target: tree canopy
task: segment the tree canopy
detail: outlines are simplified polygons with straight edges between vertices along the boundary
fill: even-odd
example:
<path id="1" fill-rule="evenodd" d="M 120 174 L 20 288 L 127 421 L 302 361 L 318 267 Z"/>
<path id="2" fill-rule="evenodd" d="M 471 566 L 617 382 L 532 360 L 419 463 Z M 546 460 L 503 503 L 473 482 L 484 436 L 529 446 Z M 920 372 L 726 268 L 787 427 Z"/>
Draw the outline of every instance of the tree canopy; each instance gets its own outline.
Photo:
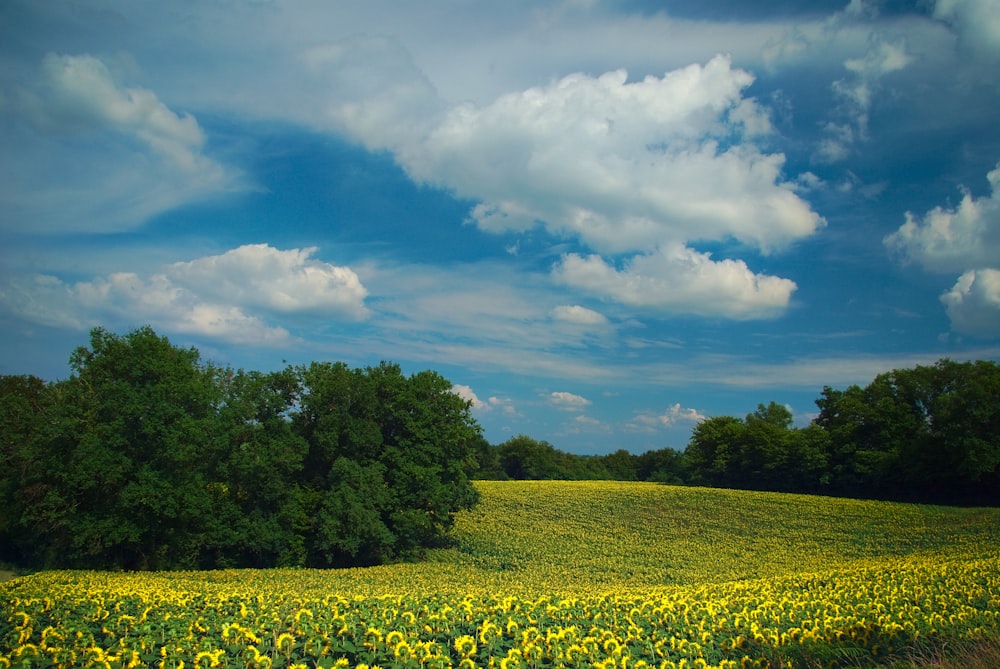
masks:
<path id="1" fill-rule="evenodd" d="M 342 363 L 317 363 L 266 373 L 220 368 L 202 361 L 197 350 L 178 348 L 146 326 L 119 337 L 100 328 L 91 331 L 90 345 L 72 352 L 70 379 L 47 384 L 33 377 L 0 377 L 0 504 L 0 540 L 7 560 L 38 566 L 158 569 L 239 566 L 334 566 L 378 563 L 409 556 L 441 540 L 457 510 L 471 507 L 478 497 L 469 480 L 482 437 L 468 402 L 451 392 L 451 383 L 432 371 L 405 376 L 398 365 L 386 363 L 364 369 L 350 369 Z"/>

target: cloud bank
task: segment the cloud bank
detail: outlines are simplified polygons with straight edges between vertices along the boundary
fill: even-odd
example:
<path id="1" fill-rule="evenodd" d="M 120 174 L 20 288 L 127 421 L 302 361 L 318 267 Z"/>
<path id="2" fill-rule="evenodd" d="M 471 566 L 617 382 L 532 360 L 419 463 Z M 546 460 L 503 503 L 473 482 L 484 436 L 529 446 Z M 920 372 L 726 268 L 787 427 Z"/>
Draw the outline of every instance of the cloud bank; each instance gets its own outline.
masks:
<path id="1" fill-rule="evenodd" d="M 364 301 L 366 291 L 353 270 L 311 259 L 315 249 L 278 250 L 266 245 L 246 245 L 222 254 L 174 264 L 147 276 L 126 271 L 70 284 L 52 276 L 38 275 L 9 281 L 0 288 L 0 304 L 29 321 L 43 325 L 84 329 L 98 325 L 133 327 L 145 323 L 167 330 L 219 339 L 231 343 L 274 346 L 287 344 L 292 337 L 286 328 L 268 324 L 275 314 L 296 317 L 320 316 L 351 321 L 367 317 Z"/>
<path id="2" fill-rule="evenodd" d="M 552 271 L 559 283 L 635 307 L 745 319 L 774 316 L 784 310 L 796 285 L 791 280 L 754 274 L 742 260 L 715 260 L 686 246 L 691 241 L 737 240 L 766 254 L 812 234 L 825 223 L 782 177 L 784 155 L 761 152 L 754 140 L 772 130 L 767 111 L 742 93 L 754 80 L 748 72 L 732 67 L 729 57 L 717 56 L 706 62 L 631 82 L 623 69 L 597 76 L 574 74 L 545 85 L 503 95 L 487 105 L 464 104 L 425 118 L 427 126 L 386 124 L 407 100 L 431 98 L 431 89 L 412 78 L 361 100 L 329 109 L 335 125 L 373 149 L 388 149 L 413 179 L 448 189 L 460 197 L 476 200 L 469 220 L 486 232 L 517 233 L 541 226 L 554 236 L 572 237 L 606 257 L 635 254 L 622 272 L 614 269 L 601 255 L 564 257 Z M 323 51 L 318 62 L 336 61 L 338 77 L 357 59 L 345 44 Z M 402 64 L 388 70 L 410 72 L 398 51 L 382 44 L 384 56 Z M 365 53 L 371 42 L 352 46 Z M 365 80 L 363 67 L 355 77 Z"/>

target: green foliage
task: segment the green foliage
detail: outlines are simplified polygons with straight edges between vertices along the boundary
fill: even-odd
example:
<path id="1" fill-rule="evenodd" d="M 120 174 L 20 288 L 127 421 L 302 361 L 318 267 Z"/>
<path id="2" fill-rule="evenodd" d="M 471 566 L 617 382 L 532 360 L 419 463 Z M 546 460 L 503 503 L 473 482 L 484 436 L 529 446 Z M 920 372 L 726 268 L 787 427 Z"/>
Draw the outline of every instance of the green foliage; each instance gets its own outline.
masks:
<path id="1" fill-rule="evenodd" d="M 468 478 L 477 465 L 476 452 L 482 436 L 470 413 L 470 404 L 451 392 L 451 383 L 434 372 L 422 372 L 406 378 L 398 365 L 384 363 L 364 370 L 350 370 L 342 364 L 317 363 L 296 369 L 301 388 L 300 409 L 291 418 L 296 431 L 305 439 L 308 447 L 303 485 L 312 491 L 335 490 L 335 501 L 326 498 L 315 521 L 317 532 L 309 548 L 310 564 L 374 563 L 409 555 L 437 542 L 452 522 L 452 513 L 473 507 L 478 497 Z"/>
<path id="2" fill-rule="evenodd" d="M 795 427 L 790 409 L 773 401 L 742 418 L 719 415 L 696 424 L 684 453 L 666 448 L 636 456 L 621 450 L 602 456 L 583 456 L 562 452 L 548 443 L 520 435 L 477 454 L 478 462 L 485 463 L 480 478 L 595 480 L 606 479 L 651 481 L 782 492 L 820 493 L 854 497 L 944 503 L 1000 505 L 1000 366 L 993 362 L 959 363 L 943 360 L 934 365 L 898 370 L 877 376 L 867 387 L 852 386 L 842 391 L 826 387 L 816 403 L 821 412 L 809 426 Z"/>
<path id="3" fill-rule="evenodd" d="M 1000 475 L 1000 366 L 991 362 L 959 363 L 943 360 L 934 365 L 892 371 L 876 377 L 867 387 L 852 386 L 842 391 L 826 387 L 817 403 L 820 413 L 808 428 L 793 428 L 791 413 L 773 402 L 740 420 L 732 417 L 716 417 L 696 425 L 685 453 L 690 482 L 708 485 L 777 491 L 820 492 L 859 497 L 947 503 L 999 504 Z"/>
<path id="4" fill-rule="evenodd" d="M 362 371 L 325 363 L 268 373 L 233 371 L 202 363 L 197 350 L 177 348 L 145 326 L 121 337 L 95 328 L 88 347 L 79 347 L 70 357 L 74 373 L 68 380 L 48 385 L 31 377 L 0 377 L 0 496 L 0 542 L 5 552 L 0 558 L 30 565 L 141 569 L 372 564 L 409 556 L 437 543 L 452 523 L 452 513 L 474 506 L 478 494 L 469 482 L 482 436 L 466 401 L 451 392 L 451 383 L 432 371 L 405 377 L 398 366 L 386 363 Z"/>
<path id="5" fill-rule="evenodd" d="M 921 366 L 881 374 L 865 388 L 853 386 L 841 392 L 826 388 L 817 404 L 821 411 L 815 423 L 830 433 L 832 461 L 836 463 L 832 484 L 835 491 L 853 494 L 864 488 L 877 489 L 884 496 L 900 499 L 998 503 L 996 483 L 1000 483 L 1000 365 L 982 361 L 963 363 L 943 360 L 932 366 Z"/>

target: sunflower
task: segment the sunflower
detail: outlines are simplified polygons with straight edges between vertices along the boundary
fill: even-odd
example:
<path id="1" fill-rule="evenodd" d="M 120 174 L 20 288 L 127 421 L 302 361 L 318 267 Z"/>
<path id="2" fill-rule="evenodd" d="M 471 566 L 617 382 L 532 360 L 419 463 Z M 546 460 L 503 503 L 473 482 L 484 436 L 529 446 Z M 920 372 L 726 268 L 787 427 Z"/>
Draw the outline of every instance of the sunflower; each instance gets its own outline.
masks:
<path id="1" fill-rule="evenodd" d="M 469 635 L 464 635 L 455 639 L 454 646 L 455 650 L 464 657 L 468 657 L 477 652 L 477 646 L 475 638 Z"/>

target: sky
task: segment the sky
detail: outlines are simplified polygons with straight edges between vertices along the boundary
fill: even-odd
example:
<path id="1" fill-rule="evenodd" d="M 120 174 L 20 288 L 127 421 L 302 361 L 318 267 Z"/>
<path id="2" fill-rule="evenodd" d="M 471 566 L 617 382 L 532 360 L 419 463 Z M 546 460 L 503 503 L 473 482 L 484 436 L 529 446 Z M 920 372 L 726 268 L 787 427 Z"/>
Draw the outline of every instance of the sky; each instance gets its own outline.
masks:
<path id="1" fill-rule="evenodd" d="M 121 334 L 144 325 L 217 364 L 264 372 L 314 361 L 342 361 L 357 368 L 392 360 L 407 373 L 436 370 L 467 400 L 491 444 L 523 434 L 580 455 L 685 447 L 697 422 L 718 415 L 744 416 L 772 400 L 790 408 L 799 426 L 809 424 L 824 388 L 868 384 L 879 372 L 950 360 L 1000 360 L 1000 0 L 875 1 L 567 0 L 549 2 L 252 0 L 6 0 L 0 4 L 0 373 L 67 378 L 69 355 L 97 325 Z"/>

